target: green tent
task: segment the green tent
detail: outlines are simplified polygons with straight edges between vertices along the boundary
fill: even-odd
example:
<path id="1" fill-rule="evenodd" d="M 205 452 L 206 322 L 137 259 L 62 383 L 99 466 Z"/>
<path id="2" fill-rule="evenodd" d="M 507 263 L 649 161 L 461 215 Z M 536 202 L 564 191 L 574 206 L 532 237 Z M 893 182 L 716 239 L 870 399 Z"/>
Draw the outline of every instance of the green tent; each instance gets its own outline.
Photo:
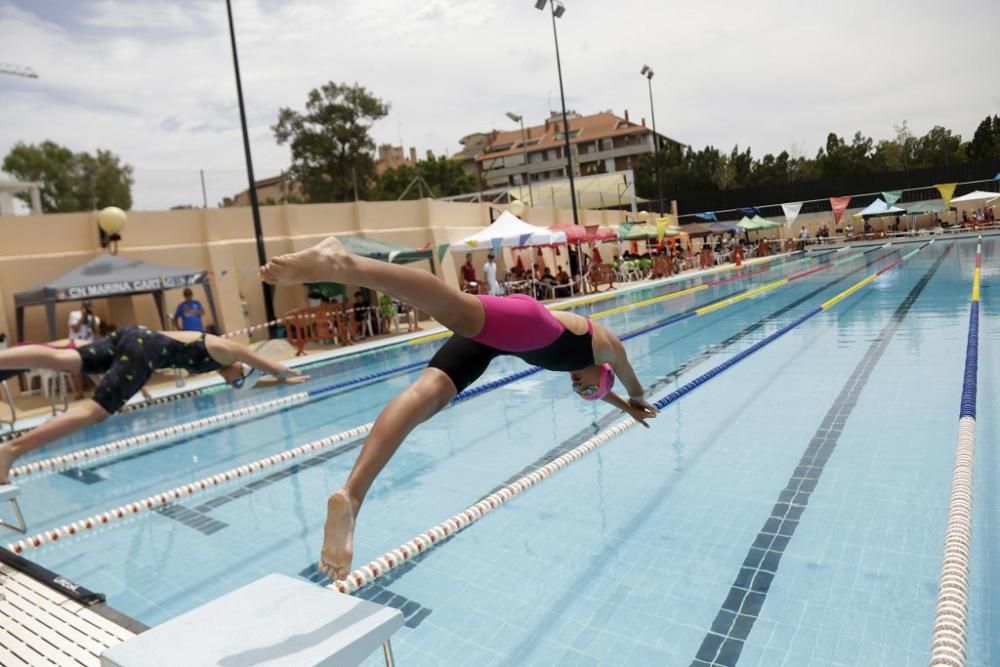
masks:
<path id="1" fill-rule="evenodd" d="M 911 206 L 907 206 L 906 213 L 913 215 L 935 213 L 945 210 L 943 205 L 940 202 L 932 201 L 918 203 Z"/>
<path id="2" fill-rule="evenodd" d="M 751 221 L 757 225 L 757 229 L 769 229 L 782 227 L 783 223 L 774 221 L 764 218 L 758 214 L 754 216 Z"/>
<path id="3" fill-rule="evenodd" d="M 378 241 L 357 236 L 338 237 L 347 250 L 357 255 L 397 264 L 410 263 L 427 259 L 430 263 L 432 273 L 435 272 L 432 257 L 433 251 L 429 249 L 423 250 L 385 241 Z M 344 294 L 344 286 L 338 283 L 325 282 L 323 283 L 306 283 L 305 287 L 311 293 L 318 294 L 330 299 Z"/>

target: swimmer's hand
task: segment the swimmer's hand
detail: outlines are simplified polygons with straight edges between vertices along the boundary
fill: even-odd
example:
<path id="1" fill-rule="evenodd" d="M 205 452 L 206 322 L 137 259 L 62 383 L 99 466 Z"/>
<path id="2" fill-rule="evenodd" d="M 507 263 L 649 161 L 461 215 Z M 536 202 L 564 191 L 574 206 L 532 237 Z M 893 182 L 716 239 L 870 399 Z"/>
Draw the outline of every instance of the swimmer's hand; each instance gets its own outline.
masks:
<path id="1" fill-rule="evenodd" d="M 629 398 L 625 410 L 635 420 L 646 428 L 650 428 L 645 420 L 655 418 L 658 414 L 658 410 L 652 405 L 644 399 Z"/>
<path id="2" fill-rule="evenodd" d="M 276 378 L 279 384 L 298 384 L 303 383 L 310 379 L 310 376 L 304 375 L 301 371 L 294 369 L 285 369 L 282 373 L 278 374 Z"/>

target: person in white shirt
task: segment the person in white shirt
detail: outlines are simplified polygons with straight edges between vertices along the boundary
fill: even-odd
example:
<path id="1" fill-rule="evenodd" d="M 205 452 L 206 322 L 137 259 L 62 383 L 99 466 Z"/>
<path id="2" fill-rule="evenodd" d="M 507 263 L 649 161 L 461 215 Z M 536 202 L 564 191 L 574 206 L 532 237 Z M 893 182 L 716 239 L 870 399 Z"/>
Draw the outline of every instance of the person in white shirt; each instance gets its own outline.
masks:
<path id="1" fill-rule="evenodd" d="M 69 338 L 76 346 L 88 344 L 93 342 L 94 336 L 100 325 L 100 320 L 92 311 L 92 303 L 88 300 L 84 300 L 81 305 L 81 310 L 75 310 L 70 312 L 68 323 L 69 327 Z"/>
<path id="2" fill-rule="evenodd" d="M 494 296 L 500 296 L 503 294 L 497 279 L 497 267 L 495 261 L 495 254 L 489 253 L 484 268 L 484 272 L 489 291 L 489 295 Z"/>

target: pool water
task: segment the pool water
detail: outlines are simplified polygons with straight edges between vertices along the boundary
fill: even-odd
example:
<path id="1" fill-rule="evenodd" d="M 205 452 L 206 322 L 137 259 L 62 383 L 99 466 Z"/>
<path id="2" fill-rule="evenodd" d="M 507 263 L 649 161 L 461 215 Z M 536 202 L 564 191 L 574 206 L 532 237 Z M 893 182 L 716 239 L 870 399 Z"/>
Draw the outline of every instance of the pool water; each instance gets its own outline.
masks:
<path id="1" fill-rule="evenodd" d="M 935 242 L 852 296 L 800 325 L 665 409 L 646 429 L 635 427 L 433 549 L 357 593 L 403 610 L 407 623 L 392 640 L 399 665 L 919 665 L 927 664 L 955 443 L 976 242 Z M 273 571 L 326 583 L 316 571 L 327 495 L 342 484 L 362 443 L 356 440 L 83 535 L 26 552 L 25 556 L 108 597 L 109 605 L 152 626 Z M 376 482 L 364 506 L 355 538 L 355 567 L 379 556 L 615 422 L 615 410 L 574 398 L 566 374 L 538 373 L 452 406 L 413 432 Z M 24 480 L 21 504 L 34 534 L 371 421 L 385 403 L 416 378 L 420 369 L 396 374 L 282 410 Z M 656 399 L 711 369 L 919 245 L 885 247 L 733 305 L 636 336 L 625 343 L 638 375 Z M 990 572 L 1000 562 L 996 432 L 990 409 L 997 397 L 1000 290 L 991 289 L 1000 265 L 1000 240 L 983 241 L 978 451 L 968 653 L 970 666 L 1000 662 L 1000 633 L 993 618 L 1000 590 Z M 176 424 L 303 389 L 298 385 L 243 394 L 221 392 L 134 411 L 31 455 L 38 458 Z M 623 335 L 751 287 L 862 252 L 856 249 L 796 263 L 777 261 L 769 271 L 608 315 L 599 321 Z M 428 359 L 442 340 L 387 347 L 313 368 L 308 388 Z M 659 284 L 573 309 L 587 315 L 629 306 L 695 283 Z M 519 360 L 500 358 L 481 382 L 526 368 Z"/>

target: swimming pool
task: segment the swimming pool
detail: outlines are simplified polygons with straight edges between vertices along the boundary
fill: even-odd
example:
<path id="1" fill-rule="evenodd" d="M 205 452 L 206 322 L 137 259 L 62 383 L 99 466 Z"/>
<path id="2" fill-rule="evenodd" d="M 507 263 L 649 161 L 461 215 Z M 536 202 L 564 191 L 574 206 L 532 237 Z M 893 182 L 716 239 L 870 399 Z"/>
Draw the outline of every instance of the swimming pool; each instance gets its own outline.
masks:
<path id="1" fill-rule="evenodd" d="M 700 659 L 743 665 L 927 664 L 950 482 L 975 242 L 932 243 L 858 293 L 809 320 L 665 409 L 648 430 L 635 427 L 469 528 L 359 592 L 361 596 L 402 607 L 408 622 L 393 640 L 399 664 L 701 664 Z M 315 569 L 327 494 L 341 485 L 361 443 L 353 440 L 180 502 L 24 554 L 109 598 L 109 604 L 147 624 L 158 623 L 275 570 L 320 581 Z M 607 407 L 576 400 L 562 374 L 538 373 L 455 405 L 415 431 L 376 483 L 359 520 L 354 564 L 369 561 L 589 437 L 614 419 Z M 919 247 L 910 244 L 877 249 L 833 267 L 833 262 L 862 251 L 829 254 L 629 309 L 691 283 L 656 286 L 574 309 L 586 315 L 614 310 L 601 321 L 620 334 L 675 318 L 673 322 L 625 342 L 639 374 L 656 399 L 754 344 L 865 276 Z M 373 420 L 384 403 L 417 376 L 415 369 L 226 427 L 157 443 L 19 482 L 32 532 L 57 526 Z M 996 587 L 988 576 L 995 557 L 997 455 L 985 444 L 978 452 L 969 663 L 987 665 L 1000 651 L 990 624 Z M 248 398 L 221 392 L 140 410 L 88 430 L 67 443 L 35 453 L 38 458 L 205 416 L 295 391 L 298 387 L 259 391 Z M 999 294 L 991 291 L 1000 243 L 984 240 L 979 405 L 994 404 L 997 358 L 988 344 L 1000 338 Z M 315 368 L 313 386 L 428 359 L 441 340 L 386 348 Z M 773 515 L 812 442 L 826 445 L 803 511 L 776 533 Z M 748 299 L 686 320 L 675 316 L 785 275 L 825 265 L 830 267 Z M 498 359 L 484 381 L 524 369 L 520 361 Z M 989 444 L 997 434 L 984 409 L 978 439 Z M 756 604 L 734 608 L 732 600 L 750 590 Z"/>

